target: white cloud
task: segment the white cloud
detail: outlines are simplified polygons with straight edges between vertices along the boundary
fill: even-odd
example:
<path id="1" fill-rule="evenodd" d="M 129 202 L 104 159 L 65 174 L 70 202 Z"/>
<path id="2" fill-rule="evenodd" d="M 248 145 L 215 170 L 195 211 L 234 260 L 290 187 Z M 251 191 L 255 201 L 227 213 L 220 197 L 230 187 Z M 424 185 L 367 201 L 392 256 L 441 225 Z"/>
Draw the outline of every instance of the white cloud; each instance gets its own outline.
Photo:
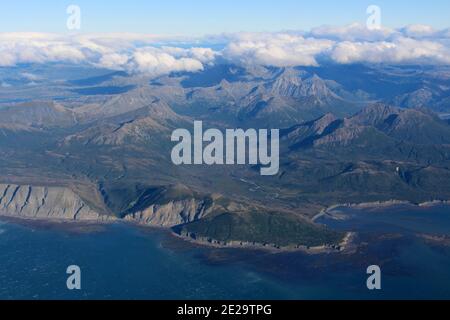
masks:
<path id="1" fill-rule="evenodd" d="M 178 58 L 188 58 L 195 59 L 203 63 L 208 64 L 214 62 L 215 58 L 220 54 L 210 48 L 201 47 L 183 48 L 177 47 L 163 46 L 161 49 L 165 52 L 174 56 Z"/>
<path id="2" fill-rule="evenodd" d="M 43 63 L 60 61 L 78 63 L 87 63 L 99 67 L 124 70 L 135 72 L 143 72 L 156 75 L 178 71 L 198 71 L 203 69 L 203 63 L 212 63 L 217 53 L 209 48 L 192 48 L 186 49 L 171 47 L 157 47 L 158 42 L 169 41 L 179 41 L 175 38 L 165 39 L 156 36 L 139 34 L 85 34 L 70 36 L 40 33 L 0 33 L 0 66 L 12 66 L 22 63 Z"/>
<path id="3" fill-rule="evenodd" d="M 253 63 L 274 66 L 313 66 L 318 64 L 319 57 L 339 63 L 349 64 L 354 63 L 391 63 L 396 64 L 411 63 L 434 64 L 450 64 L 450 30 L 436 30 L 431 27 L 422 25 L 413 25 L 397 30 L 386 28 L 382 28 L 378 30 L 370 30 L 360 24 L 352 24 L 347 26 L 337 27 L 326 26 L 314 29 L 308 33 L 263 33 L 253 34 L 249 33 L 232 36 L 228 36 L 230 42 L 224 51 L 224 56 L 233 61 L 238 61 L 245 64 Z"/>
<path id="4" fill-rule="evenodd" d="M 382 28 L 378 30 L 369 30 L 361 23 L 338 27 L 324 26 L 305 32 L 243 33 L 219 35 L 193 39 L 165 38 L 153 35 L 126 33 L 62 35 L 41 33 L 0 33 L 0 66 L 12 66 L 22 63 L 41 63 L 61 61 L 77 63 L 85 63 L 96 66 L 133 72 L 143 72 L 153 75 L 165 74 L 178 71 L 199 71 L 212 64 L 219 58 L 228 60 L 234 63 L 273 66 L 314 66 L 319 64 L 322 58 L 341 63 L 405 63 L 450 64 L 450 29 L 437 30 L 425 25 L 411 25 L 401 29 Z M 212 49 L 204 43 L 223 43 L 223 49 Z"/>
<path id="5" fill-rule="evenodd" d="M 217 55 L 219 55 L 220 54 L 210 48 L 195 47 L 190 49 L 190 53 L 192 57 L 204 63 L 212 63 L 215 59 Z"/>
<path id="6" fill-rule="evenodd" d="M 276 66 L 296 66 L 300 65 L 307 66 L 313 66 L 317 65 L 316 56 L 321 53 L 331 49 L 334 43 L 333 41 L 324 39 L 305 38 L 300 35 L 296 35 L 285 33 L 265 33 L 263 34 L 248 34 L 238 35 L 236 40 L 230 42 L 224 51 L 224 56 L 229 59 L 238 61 L 245 64 L 258 64 Z"/>
<path id="7" fill-rule="evenodd" d="M 432 27 L 427 25 L 416 24 L 414 25 L 410 25 L 402 29 L 403 32 L 405 36 L 414 37 L 414 38 L 427 37 L 432 36 L 436 34 L 436 30 Z"/>
<path id="8" fill-rule="evenodd" d="M 98 65 L 99 66 L 106 68 L 113 69 L 126 69 L 127 64 L 129 60 L 130 59 L 128 55 L 124 54 L 114 53 L 115 52 L 110 53 L 108 52 L 101 56 Z"/>
<path id="9" fill-rule="evenodd" d="M 11 66 L 20 63 L 41 63 L 57 61 L 82 62 L 85 57 L 80 47 L 74 45 L 69 41 L 61 39 L 54 35 L 35 33 L 0 33 L 0 66 Z"/>
<path id="10" fill-rule="evenodd" d="M 431 63 L 450 64 L 450 52 L 449 48 L 437 42 L 425 40 L 418 40 L 410 38 L 401 37 L 391 42 L 386 41 L 376 42 L 351 42 L 347 41 L 336 44 L 329 56 L 336 62 L 345 64 L 358 62 L 381 63 L 391 63 L 395 64 L 419 62 L 427 64 Z"/>
<path id="11" fill-rule="evenodd" d="M 183 58 L 185 57 L 178 58 L 166 52 L 162 49 L 151 47 L 144 48 L 140 48 L 135 51 L 132 58 L 135 71 L 138 71 L 148 73 L 155 75 L 166 74 L 172 72 L 184 71 L 193 72 L 203 70 L 203 64 L 198 60 L 190 58 Z"/>
<path id="12" fill-rule="evenodd" d="M 381 41 L 386 40 L 396 34 L 398 32 L 396 30 L 384 27 L 382 27 L 379 29 L 370 30 L 364 25 L 357 23 L 344 26 L 324 26 L 312 29 L 310 35 L 315 38 L 322 38 L 339 41 Z"/>

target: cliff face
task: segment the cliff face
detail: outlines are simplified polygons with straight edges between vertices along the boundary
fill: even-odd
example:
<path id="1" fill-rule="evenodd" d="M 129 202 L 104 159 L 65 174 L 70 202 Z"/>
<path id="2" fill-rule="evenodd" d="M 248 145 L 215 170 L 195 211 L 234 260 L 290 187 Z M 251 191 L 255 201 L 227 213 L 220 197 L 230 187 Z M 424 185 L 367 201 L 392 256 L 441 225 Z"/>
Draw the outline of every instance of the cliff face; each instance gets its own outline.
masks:
<path id="1" fill-rule="evenodd" d="M 88 220 L 93 221 L 113 219 L 113 217 L 103 216 L 90 208 L 83 200 L 83 199 L 70 189 L 65 187 L 50 187 L 23 185 L 0 184 L 0 215 L 6 216 L 39 219 L 80 220 Z M 206 201 L 193 198 L 185 198 L 187 199 L 168 201 L 164 203 L 152 204 L 140 210 L 126 216 L 124 220 L 152 226 L 163 227 L 171 227 L 200 219 L 208 213 L 210 206 L 206 204 Z"/>
<path id="2" fill-rule="evenodd" d="M 0 184 L 0 215 L 29 218 L 33 218 L 71 220 L 101 220 L 102 218 L 98 213 L 90 209 L 88 205 L 76 194 L 70 188 L 61 187 L 23 186 L 8 184 Z"/>
<path id="3" fill-rule="evenodd" d="M 188 199 L 175 201 L 171 201 L 165 204 L 154 204 L 145 209 L 126 216 L 124 220 L 133 221 L 143 224 L 161 227 L 170 227 L 191 222 L 199 219 L 206 215 L 208 211 L 208 207 L 204 201 L 192 198 Z"/>

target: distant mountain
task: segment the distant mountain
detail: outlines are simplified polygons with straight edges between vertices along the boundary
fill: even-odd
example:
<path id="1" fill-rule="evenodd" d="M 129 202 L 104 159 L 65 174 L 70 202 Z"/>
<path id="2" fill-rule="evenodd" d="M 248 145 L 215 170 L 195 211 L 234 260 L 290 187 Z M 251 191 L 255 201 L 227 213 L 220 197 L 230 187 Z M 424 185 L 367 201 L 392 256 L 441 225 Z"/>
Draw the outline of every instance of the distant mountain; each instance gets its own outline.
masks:
<path id="1" fill-rule="evenodd" d="M 128 101 L 126 104 L 117 104 L 118 100 L 107 106 L 113 108 L 118 105 L 128 107 L 129 111 L 99 121 L 85 130 L 69 136 L 65 138 L 65 144 L 71 144 L 75 143 L 85 145 L 118 145 L 150 143 L 160 143 L 165 140 L 168 141 L 172 131 L 180 127 L 188 127 L 188 120 L 183 117 L 178 115 L 165 103 L 159 100 L 154 100 L 149 103 L 146 95 L 141 95 L 130 100 L 126 100 L 127 97 L 120 97 L 121 102 Z M 141 104 L 146 106 L 137 109 L 133 109 Z M 110 113 L 115 114 L 116 110 Z M 109 114 L 110 110 L 105 113 Z"/>
<path id="2" fill-rule="evenodd" d="M 350 124 L 359 125 L 372 125 L 389 136 L 400 140 L 418 144 L 450 144 L 450 127 L 436 115 L 426 109 L 403 109 L 395 108 L 385 105 L 379 104 L 365 109 L 349 120 Z"/>
<path id="3" fill-rule="evenodd" d="M 445 87 L 445 89 L 442 87 L 434 85 L 434 88 L 429 88 L 431 87 L 427 85 L 417 90 L 396 97 L 391 101 L 396 105 L 406 108 L 431 107 L 432 110 L 445 112 L 449 110 L 450 96 L 450 87 Z"/>
<path id="4" fill-rule="evenodd" d="M 391 138 L 403 142 L 421 145 L 431 145 L 450 144 L 450 127 L 436 115 L 424 109 L 402 109 L 382 104 L 374 104 L 364 109 L 353 116 L 342 120 L 337 120 L 333 115 L 328 114 L 314 121 L 308 122 L 304 124 L 296 126 L 282 132 L 291 142 L 291 149 L 306 147 L 332 145 L 335 147 L 339 145 L 348 145 L 359 139 L 360 143 L 367 142 L 381 143 L 383 139 L 379 141 L 370 141 L 375 137 L 386 136 L 385 140 Z"/>
<path id="5" fill-rule="evenodd" d="M 74 80 L 69 80 L 68 83 L 73 85 L 80 86 L 92 86 L 99 85 L 107 81 L 110 81 L 116 78 L 121 77 L 127 77 L 128 75 L 126 72 L 122 71 L 115 71 L 109 73 L 91 77 Z"/>
<path id="6" fill-rule="evenodd" d="M 284 97 L 296 98 L 298 99 L 306 97 L 314 97 L 319 100 L 325 100 L 330 98 L 334 98 L 338 99 L 339 97 L 330 90 L 324 80 L 323 80 L 315 74 L 309 77 L 302 79 L 301 74 L 298 70 L 291 68 L 286 68 L 270 83 L 267 86 L 272 94 Z"/>
<path id="7" fill-rule="evenodd" d="M 160 99 L 148 88 L 140 87 L 128 92 L 113 96 L 102 102 L 91 104 L 86 107 L 77 108 L 77 112 L 83 121 L 90 121 L 99 119 L 103 119 L 137 110 L 143 107 L 151 105 L 160 101 Z"/>
<path id="8" fill-rule="evenodd" d="M 284 127 L 307 120 L 313 119 L 325 113 L 330 112 L 340 116 L 352 114 L 362 107 L 355 102 L 360 98 L 346 91 L 335 82 L 322 79 L 318 75 L 292 68 L 256 70 L 239 68 L 235 77 L 226 76 L 219 81 L 211 82 L 208 86 L 205 82 L 199 87 L 187 86 L 185 99 L 180 97 L 175 101 L 161 93 L 161 87 L 165 87 L 163 80 L 155 91 L 160 92 L 159 96 L 174 105 L 177 111 L 190 116 L 200 116 L 205 119 L 217 119 L 226 120 L 237 125 L 249 125 L 259 127 Z M 194 77 L 189 74 L 188 79 Z M 172 77 L 171 85 L 174 86 Z M 343 94 L 345 98 L 338 95 Z"/>
<path id="9" fill-rule="evenodd" d="M 15 127 L 16 129 L 25 128 L 43 128 L 66 127 L 74 124 L 77 122 L 75 114 L 72 110 L 66 108 L 61 104 L 51 101 L 36 101 L 34 102 L 30 102 L 12 105 L 0 109 L 0 125 L 8 125 L 10 128 Z"/>

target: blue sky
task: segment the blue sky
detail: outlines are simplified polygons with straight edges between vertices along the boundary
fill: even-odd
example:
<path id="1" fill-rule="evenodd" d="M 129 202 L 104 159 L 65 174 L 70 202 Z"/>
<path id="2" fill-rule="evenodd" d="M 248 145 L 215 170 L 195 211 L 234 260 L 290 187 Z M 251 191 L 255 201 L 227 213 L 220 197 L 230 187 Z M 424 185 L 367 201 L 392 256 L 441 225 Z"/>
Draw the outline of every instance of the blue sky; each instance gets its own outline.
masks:
<path id="1" fill-rule="evenodd" d="M 57 0 L 25 1 L 10 1 L 0 0 L 0 32 L 28 31 L 45 32 L 66 32 L 66 7 L 70 4 L 80 5 L 82 12 L 82 32 L 137 32 L 167 35 L 196 35 L 213 34 L 225 32 L 255 31 L 305 30 L 322 25 L 342 25 L 356 22 L 365 23 L 367 6 L 374 3 L 382 8 L 382 24 L 388 27 L 400 27 L 410 24 L 427 24 L 439 28 L 449 28 L 450 0 L 434 0 L 430 1 L 418 0 L 413 1 L 399 0 L 380 1 L 352 0 L 316 0 L 312 1 L 290 0 L 140 0 L 113 1 L 101 0 L 92 1 L 82 0 L 65 1 Z"/>

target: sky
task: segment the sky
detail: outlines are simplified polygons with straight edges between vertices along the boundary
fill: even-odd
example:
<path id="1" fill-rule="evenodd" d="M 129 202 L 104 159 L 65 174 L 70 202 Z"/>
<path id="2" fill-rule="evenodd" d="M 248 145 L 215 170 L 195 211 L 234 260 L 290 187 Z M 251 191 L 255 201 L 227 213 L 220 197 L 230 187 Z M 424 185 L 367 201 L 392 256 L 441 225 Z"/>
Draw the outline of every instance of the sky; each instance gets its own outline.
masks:
<path id="1" fill-rule="evenodd" d="M 225 61 L 235 64 L 284 67 L 305 66 L 316 66 L 326 63 L 340 63 L 450 65 L 450 24 L 448 20 L 450 9 L 450 0 L 416 0 L 412 2 L 401 0 L 340 0 L 316 0 L 312 1 L 286 0 L 162 0 L 157 1 L 141 0 L 112 1 L 100 0 L 74 0 L 8 1 L 0 0 L 0 67 L 11 67 L 19 64 L 56 62 L 83 63 L 98 67 L 159 75 L 182 71 L 195 72 L 200 71 L 211 65 Z M 67 9 L 75 4 L 81 11 L 81 19 L 72 19 Z M 374 5 L 380 9 L 380 19 L 370 19 L 367 8 Z M 68 30 L 79 23 L 81 28 Z"/>
<path id="2" fill-rule="evenodd" d="M 96 32 L 132 32 L 165 35 L 199 36 L 203 35 L 246 31 L 251 32 L 294 30 L 306 30 L 323 25 L 344 25 L 357 22 L 364 24 L 367 18 L 366 10 L 368 6 L 374 4 L 381 8 L 382 25 L 391 28 L 397 28 L 412 24 L 426 24 L 438 29 L 450 28 L 450 0 L 381 0 L 377 1 L 373 0 L 316 0 L 312 1 L 292 0 L 130 0 L 123 1 L 99 0 L 74 0 L 70 1 L 52 0 L 29 1 L 21 0 L 11 1 L 0 0 L 0 32 L 40 32 L 63 33 L 68 32 L 66 25 L 67 15 L 66 8 L 73 3 L 81 8 L 81 32 L 91 33 Z"/>

